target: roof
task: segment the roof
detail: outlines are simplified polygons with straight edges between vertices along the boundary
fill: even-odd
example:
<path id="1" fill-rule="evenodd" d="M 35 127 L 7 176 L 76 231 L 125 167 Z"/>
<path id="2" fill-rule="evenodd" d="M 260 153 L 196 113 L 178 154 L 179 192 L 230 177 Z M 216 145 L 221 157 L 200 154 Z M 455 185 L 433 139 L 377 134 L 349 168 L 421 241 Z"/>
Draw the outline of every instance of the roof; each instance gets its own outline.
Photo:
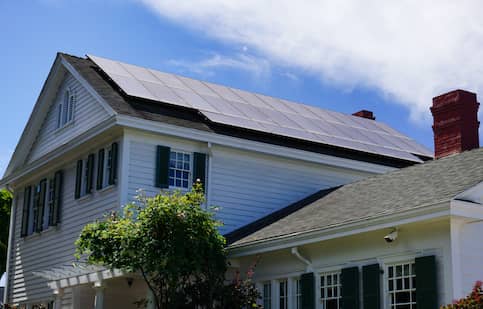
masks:
<path id="1" fill-rule="evenodd" d="M 126 98 L 148 102 L 167 107 L 194 111 L 210 123 L 240 128 L 327 145 L 414 162 L 422 162 L 421 158 L 427 159 L 432 157 L 431 151 L 383 123 L 368 119 L 327 110 L 311 106 L 219 85 L 132 65 L 99 57 L 89 55 L 88 59 L 95 63 L 103 74 L 117 89 Z"/>
<path id="2" fill-rule="evenodd" d="M 344 186 L 291 214 L 235 242 L 232 246 L 245 246 L 255 242 L 286 237 L 296 234 L 301 234 L 343 225 L 393 213 L 407 211 L 448 201 L 454 198 L 459 194 L 483 182 L 483 148 L 473 150 L 405 168 L 392 172 L 367 178 Z"/>

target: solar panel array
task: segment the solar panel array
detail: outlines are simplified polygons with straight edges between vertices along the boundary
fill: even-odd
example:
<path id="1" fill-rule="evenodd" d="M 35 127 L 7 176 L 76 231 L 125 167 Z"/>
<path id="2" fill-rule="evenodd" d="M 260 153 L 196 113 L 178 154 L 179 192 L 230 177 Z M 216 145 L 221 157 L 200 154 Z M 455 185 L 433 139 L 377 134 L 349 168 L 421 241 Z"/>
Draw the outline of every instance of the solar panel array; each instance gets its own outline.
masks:
<path id="1" fill-rule="evenodd" d="M 227 87 L 141 67 L 89 55 L 88 57 L 97 65 L 129 96 L 161 102 L 198 110 L 212 122 L 227 125 L 264 132 L 330 145 L 417 162 L 422 162 L 415 154 L 430 158 L 433 154 L 428 149 L 384 124 L 373 120 L 363 118 L 322 109 L 312 106 Z"/>

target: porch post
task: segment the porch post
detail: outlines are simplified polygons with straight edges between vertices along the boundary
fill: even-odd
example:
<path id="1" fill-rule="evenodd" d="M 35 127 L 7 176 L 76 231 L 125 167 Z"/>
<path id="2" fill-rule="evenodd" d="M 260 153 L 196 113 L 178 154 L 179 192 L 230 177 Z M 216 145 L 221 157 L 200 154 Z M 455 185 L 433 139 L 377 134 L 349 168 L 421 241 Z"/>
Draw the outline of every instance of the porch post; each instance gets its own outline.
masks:
<path id="1" fill-rule="evenodd" d="M 54 291 L 54 297 L 55 295 L 54 304 L 54 309 L 61 309 L 62 303 L 62 298 L 64 293 L 63 289 L 58 289 Z"/>
<path id="2" fill-rule="evenodd" d="M 94 308 L 97 309 L 103 309 L 104 307 L 104 291 L 105 287 L 102 284 L 102 282 L 97 282 L 94 284 L 94 288 L 96 292 L 95 297 Z"/>

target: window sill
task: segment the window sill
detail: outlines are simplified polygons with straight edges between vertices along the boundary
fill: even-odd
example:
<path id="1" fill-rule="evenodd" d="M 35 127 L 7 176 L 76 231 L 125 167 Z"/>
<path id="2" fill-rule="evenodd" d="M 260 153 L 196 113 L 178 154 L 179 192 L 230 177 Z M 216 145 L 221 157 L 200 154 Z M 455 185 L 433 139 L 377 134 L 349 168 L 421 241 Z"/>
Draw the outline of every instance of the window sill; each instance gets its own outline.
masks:
<path id="1" fill-rule="evenodd" d="M 81 202 L 91 199 L 92 195 L 92 193 L 87 193 L 89 194 L 86 194 L 82 196 L 75 200 L 78 202 Z"/>
<path id="2" fill-rule="evenodd" d="M 113 185 L 109 185 L 97 190 L 98 193 L 102 193 L 107 192 L 113 190 L 116 186 L 114 183 Z"/>
<path id="3" fill-rule="evenodd" d="M 50 234 L 53 232 L 58 230 L 60 223 L 55 226 L 50 226 L 46 229 L 39 232 L 33 232 L 33 233 L 22 238 L 24 241 L 28 241 L 32 239 L 35 239 L 39 237 L 44 234 Z"/>
<path id="4" fill-rule="evenodd" d="M 72 120 L 70 121 L 64 125 L 60 127 L 55 129 L 54 132 L 54 134 L 58 134 L 65 130 L 66 129 L 73 126 L 74 124 L 74 120 Z"/>

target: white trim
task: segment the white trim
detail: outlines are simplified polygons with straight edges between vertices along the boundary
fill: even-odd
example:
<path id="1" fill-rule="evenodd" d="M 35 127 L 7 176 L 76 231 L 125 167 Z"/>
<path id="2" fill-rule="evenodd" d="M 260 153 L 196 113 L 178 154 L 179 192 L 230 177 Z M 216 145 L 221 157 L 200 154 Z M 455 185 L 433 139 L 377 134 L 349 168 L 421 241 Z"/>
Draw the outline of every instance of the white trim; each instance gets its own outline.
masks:
<path id="1" fill-rule="evenodd" d="M 477 203 L 467 202 L 469 201 L 455 200 L 454 199 L 450 201 L 450 207 L 451 215 L 473 219 L 478 219 L 483 220 L 483 205 Z"/>
<path id="2" fill-rule="evenodd" d="M 8 242 L 6 262 L 6 279 L 4 292 L 3 299 L 4 304 L 8 303 L 8 294 L 10 293 L 9 288 L 9 281 L 10 263 L 10 259 L 12 252 L 13 241 L 14 237 L 15 225 L 18 207 L 17 202 L 18 201 L 17 194 L 13 195 L 12 204 L 9 227 Z"/>
<path id="3" fill-rule="evenodd" d="M 253 151 L 266 154 L 295 159 L 332 166 L 336 166 L 358 171 L 374 173 L 384 173 L 390 171 L 396 170 L 396 168 L 370 163 L 321 154 L 307 151 L 264 143 L 198 130 L 138 118 L 124 115 L 117 115 L 117 124 L 127 127 L 174 136 L 207 143 L 218 144 L 238 149 Z"/>
<path id="4" fill-rule="evenodd" d="M 386 214 L 386 213 L 377 216 L 366 218 L 360 218 L 355 221 L 307 232 L 290 234 L 278 238 L 256 241 L 247 244 L 235 245 L 229 247 L 229 257 L 233 258 L 250 255 L 304 245 L 323 241 L 362 233 L 416 222 L 429 220 L 450 216 L 449 202 L 441 202 L 431 205 L 422 206 L 416 209 L 395 213 Z"/>
<path id="5" fill-rule="evenodd" d="M 110 106 L 92 87 L 77 71 L 61 54 L 61 63 L 74 78 L 96 99 L 106 111 L 110 116 L 116 115 L 117 114 Z"/>
<path id="6" fill-rule="evenodd" d="M 130 135 L 123 134 L 123 137 L 120 144 L 121 150 L 117 152 L 120 156 L 118 159 L 118 175 L 119 197 L 119 203 L 121 208 L 128 203 L 129 174 L 130 152 L 131 140 Z"/>

